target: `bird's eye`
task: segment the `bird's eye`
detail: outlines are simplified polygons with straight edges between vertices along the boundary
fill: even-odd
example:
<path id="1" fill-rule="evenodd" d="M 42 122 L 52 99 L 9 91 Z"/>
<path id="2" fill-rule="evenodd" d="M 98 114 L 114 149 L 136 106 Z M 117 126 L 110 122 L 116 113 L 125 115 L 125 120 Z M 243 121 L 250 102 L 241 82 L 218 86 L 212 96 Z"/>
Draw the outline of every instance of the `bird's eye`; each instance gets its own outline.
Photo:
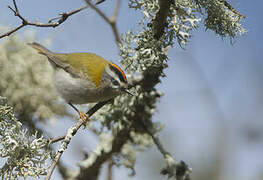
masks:
<path id="1" fill-rule="evenodd" d="M 119 86 L 119 82 L 116 80 L 112 80 L 112 84 L 115 86 Z"/>

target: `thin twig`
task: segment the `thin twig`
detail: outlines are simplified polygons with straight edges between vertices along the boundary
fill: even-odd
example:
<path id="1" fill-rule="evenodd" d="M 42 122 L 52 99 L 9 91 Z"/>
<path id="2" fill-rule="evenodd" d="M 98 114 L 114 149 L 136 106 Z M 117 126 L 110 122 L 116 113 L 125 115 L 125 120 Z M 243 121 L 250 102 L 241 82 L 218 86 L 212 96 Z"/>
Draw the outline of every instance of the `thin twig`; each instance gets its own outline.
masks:
<path id="1" fill-rule="evenodd" d="M 58 142 L 58 138 L 60 140 L 64 139 L 63 140 L 61 143 L 60 149 L 58 151 L 54 159 L 47 175 L 45 179 L 46 180 L 50 180 L 52 174 L 57 164 L 63 153 L 67 148 L 68 144 L 70 143 L 71 139 L 76 133 L 83 124 L 83 123 L 82 119 L 79 119 L 77 123 L 70 128 L 68 130 L 66 135 L 62 137 L 56 138 Z M 98 110 L 106 104 L 111 101 L 113 100 L 111 99 L 106 101 L 100 102 L 98 103 L 89 110 L 86 114 L 90 117 Z M 54 140 L 53 141 L 54 143 Z"/>
<path id="2" fill-rule="evenodd" d="M 13 2 L 14 8 L 13 8 L 10 6 L 7 7 L 14 13 L 15 17 L 16 16 L 22 21 L 21 25 L 20 25 L 1 35 L 0 34 L 0 39 L 4 37 L 8 36 L 12 34 L 20 29 L 25 26 L 29 26 L 44 27 L 52 27 L 54 28 L 58 26 L 68 19 L 68 17 L 72 16 L 72 15 L 77 13 L 88 7 L 87 5 L 84 6 L 72 11 L 68 12 L 60 13 L 59 15 L 61 16 L 54 18 L 50 19 L 47 23 L 33 22 L 26 19 L 20 14 L 17 4 L 15 0 L 13 0 Z M 53 22 L 51 22 L 55 20 L 57 21 Z"/>
<path id="3" fill-rule="evenodd" d="M 47 175 L 45 178 L 45 180 L 50 180 L 52 174 L 57 164 L 63 153 L 67 148 L 68 144 L 70 143 L 71 139 L 78 130 L 83 124 L 83 123 L 82 119 L 79 119 L 78 122 L 69 129 L 68 130 L 68 131 L 64 139 L 61 143 L 60 149 L 58 151 L 54 159 Z"/>
<path id="4" fill-rule="evenodd" d="M 49 20 L 48 22 L 50 23 L 51 22 L 54 20 L 59 19 L 57 22 L 61 24 L 63 22 L 70 16 L 79 12 L 87 8 L 88 6 L 86 5 L 84 6 L 79 8 L 75 10 L 68 12 L 61 13 L 59 14 L 60 16 Z"/>
<path id="5" fill-rule="evenodd" d="M 65 135 L 64 135 L 62 136 L 61 136 L 54 138 L 49 139 L 49 143 L 52 144 L 62 140 L 65 139 Z"/>
<path id="6" fill-rule="evenodd" d="M 118 46 L 121 42 L 119 35 L 118 30 L 116 26 L 116 22 L 119 10 L 120 4 L 120 0 L 117 0 L 115 7 L 114 13 L 113 13 L 112 17 L 108 18 L 104 13 L 93 4 L 89 1 L 91 0 L 85 0 L 85 2 L 101 16 L 111 27 L 115 37 L 115 40 Z"/>
<path id="7" fill-rule="evenodd" d="M 65 166 L 65 164 L 64 164 L 60 161 L 59 160 L 57 164 L 58 170 L 63 179 L 68 179 L 70 177 L 70 173 L 71 173 L 70 169 Z"/>
<path id="8" fill-rule="evenodd" d="M 113 174 L 112 169 L 113 171 L 113 164 L 114 166 L 113 161 L 111 157 L 108 162 L 108 171 L 107 180 L 112 180 L 113 178 L 112 179 Z"/>
<path id="9" fill-rule="evenodd" d="M 90 117 L 98 110 L 106 104 L 114 100 L 112 99 L 106 101 L 100 102 L 95 105 L 90 109 L 89 110 L 89 111 L 85 113 Z M 62 135 L 64 136 L 57 136 L 59 137 L 49 139 L 49 143 L 52 144 L 62 140 L 65 139 L 66 135 Z"/>
<path id="10" fill-rule="evenodd" d="M 26 25 L 22 24 L 17 27 L 9 31 L 2 35 L 0 35 L 0 39 L 6 36 L 8 36 L 17 31 Z"/>
<path id="11" fill-rule="evenodd" d="M 13 1 L 13 2 L 16 12 L 20 12 L 19 11 L 17 7 L 16 1 L 14 0 Z"/>
<path id="12" fill-rule="evenodd" d="M 186 163 L 182 161 L 178 163 L 175 163 L 175 161 L 171 154 L 167 151 L 165 149 L 157 135 L 154 135 L 154 132 L 150 131 L 152 130 L 142 122 L 143 123 L 141 123 L 147 133 L 147 134 L 151 136 L 155 144 L 160 152 L 163 156 L 166 162 L 167 167 L 163 169 L 161 173 L 165 175 L 166 173 L 168 176 L 169 177 L 176 176 L 176 180 L 190 180 L 190 175 L 188 174 L 192 171 L 191 170 Z"/>
<path id="13" fill-rule="evenodd" d="M 164 158 L 168 155 L 170 155 L 170 153 L 164 149 L 163 145 L 162 145 L 161 141 L 160 141 L 158 136 L 155 136 L 153 132 L 151 132 L 151 130 L 144 125 L 143 124 L 145 131 L 146 129 L 147 134 L 151 136 L 155 145 L 156 145 L 158 149 L 163 156 Z"/>
<path id="14" fill-rule="evenodd" d="M 114 12 L 111 18 L 111 21 L 116 22 L 118 15 L 120 7 L 120 0 L 116 0 L 118 1 L 116 2 Z"/>
<path id="15" fill-rule="evenodd" d="M 223 0 L 225 6 L 234 13 L 242 18 L 246 18 L 246 16 L 245 16 L 240 13 L 234 8 L 225 0 Z"/>
<path id="16" fill-rule="evenodd" d="M 98 1 L 94 4 L 97 5 L 105 1 L 106 0 L 96 0 Z"/>

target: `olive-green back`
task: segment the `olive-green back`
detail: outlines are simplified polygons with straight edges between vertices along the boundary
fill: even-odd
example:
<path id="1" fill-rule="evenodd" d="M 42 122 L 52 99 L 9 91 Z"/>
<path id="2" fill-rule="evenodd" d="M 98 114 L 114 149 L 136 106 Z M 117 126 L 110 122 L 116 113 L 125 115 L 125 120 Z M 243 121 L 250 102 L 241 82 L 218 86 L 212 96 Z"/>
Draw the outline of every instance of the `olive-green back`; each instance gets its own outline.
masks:
<path id="1" fill-rule="evenodd" d="M 47 56 L 47 57 L 51 64 L 55 67 L 64 69 L 64 70 L 72 75 L 72 76 L 90 80 L 94 82 L 97 87 L 100 85 L 100 82 L 102 74 L 105 68 L 105 66 L 109 64 L 109 62 L 103 58 L 95 54 L 89 53 L 74 53 L 66 54 L 58 53 L 54 53 L 49 50 L 40 44 L 34 42 L 27 45 L 29 45 L 35 49 L 41 54 Z"/>
<path id="2" fill-rule="evenodd" d="M 73 75 L 77 73 L 80 77 L 84 77 L 89 79 L 93 81 L 96 85 L 97 86 L 99 86 L 101 78 L 103 72 L 105 67 L 109 62 L 103 58 L 95 54 L 91 53 L 81 53 L 61 54 L 53 53 L 53 57 L 49 56 L 50 60 L 54 61 L 56 63 L 61 64 L 61 63 L 65 65 L 65 66 L 70 65 L 68 66 L 69 70 L 69 73 L 73 72 Z M 59 62 L 56 61 L 61 61 Z"/>

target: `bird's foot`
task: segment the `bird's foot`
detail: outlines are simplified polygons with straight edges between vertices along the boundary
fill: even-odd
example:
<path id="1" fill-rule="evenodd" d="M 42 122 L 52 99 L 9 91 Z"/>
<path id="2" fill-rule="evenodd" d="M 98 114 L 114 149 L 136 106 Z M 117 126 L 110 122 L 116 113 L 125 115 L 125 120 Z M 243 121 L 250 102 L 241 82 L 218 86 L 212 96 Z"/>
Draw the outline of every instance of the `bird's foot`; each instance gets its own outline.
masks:
<path id="1" fill-rule="evenodd" d="M 83 123 L 82 124 L 84 127 L 85 130 L 87 123 L 88 119 L 89 121 L 89 116 L 86 114 L 80 111 L 78 111 L 78 113 L 80 117 L 81 120 L 82 118 Z"/>

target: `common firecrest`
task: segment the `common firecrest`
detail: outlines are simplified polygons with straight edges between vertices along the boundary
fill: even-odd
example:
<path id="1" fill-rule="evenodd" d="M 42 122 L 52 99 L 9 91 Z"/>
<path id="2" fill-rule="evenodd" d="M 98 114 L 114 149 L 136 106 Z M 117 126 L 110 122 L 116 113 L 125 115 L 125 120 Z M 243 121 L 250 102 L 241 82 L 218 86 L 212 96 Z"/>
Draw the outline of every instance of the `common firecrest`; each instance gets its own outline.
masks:
<path id="1" fill-rule="evenodd" d="M 130 94 L 127 89 L 128 87 L 127 79 L 123 71 L 115 64 L 106 60 L 98 55 L 90 53 L 71 53 L 67 54 L 63 53 L 54 53 L 43 46 L 35 42 L 27 44 L 29 45 L 37 50 L 39 54 L 45 55 L 52 66 L 56 70 L 54 71 L 53 80 L 54 86 L 56 90 L 66 102 L 76 110 L 83 121 L 85 126 L 88 118 L 87 115 L 78 110 L 73 104 L 81 104 L 92 103 L 96 102 L 105 101 L 115 97 L 125 92 Z"/>

